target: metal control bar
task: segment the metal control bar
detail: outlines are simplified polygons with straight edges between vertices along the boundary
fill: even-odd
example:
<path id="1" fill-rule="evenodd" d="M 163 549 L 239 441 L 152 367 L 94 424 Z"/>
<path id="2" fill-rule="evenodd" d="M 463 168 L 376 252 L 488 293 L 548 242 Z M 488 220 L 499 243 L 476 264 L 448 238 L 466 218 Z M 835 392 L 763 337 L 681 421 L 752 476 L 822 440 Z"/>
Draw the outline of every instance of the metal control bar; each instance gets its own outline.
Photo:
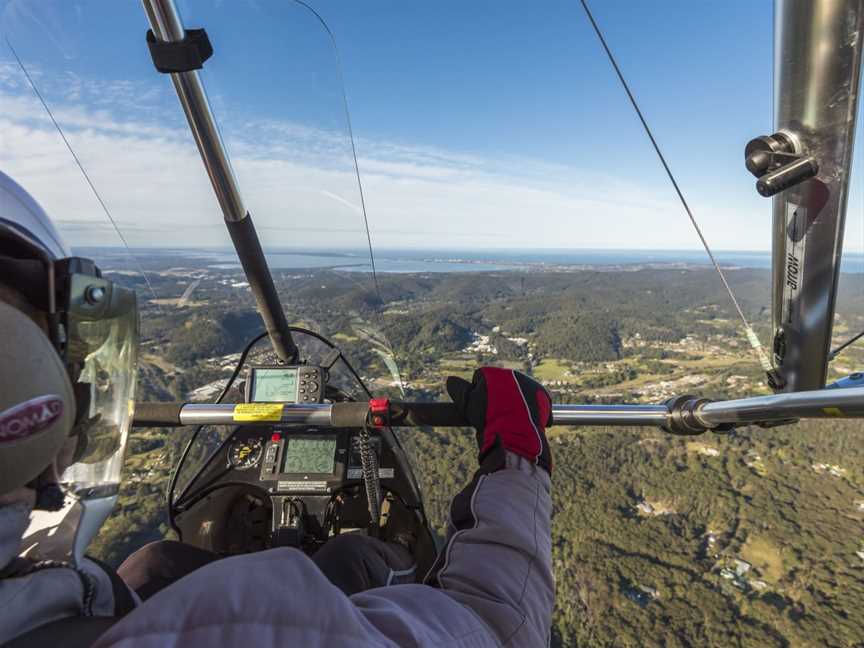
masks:
<path id="1" fill-rule="evenodd" d="M 282 362 L 295 362 L 299 353 L 289 330 L 287 321 L 250 215 L 245 206 L 202 81 L 196 69 L 172 73 L 170 76 L 222 212 L 228 230 L 255 299 L 275 352 Z M 174 43 L 184 41 L 187 33 L 173 0 L 141 0 L 155 38 L 162 43 Z"/>
<path id="2" fill-rule="evenodd" d="M 658 405 L 553 405 L 553 426 L 657 426 L 676 434 L 693 434 L 737 424 L 769 424 L 801 419 L 838 418 L 864 418 L 864 386 L 844 389 L 830 389 L 721 401 L 712 401 L 691 396 L 679 397 Z M 292 404 L 270 403 L 232 404 L 155 403 L 137 403 L 133 425 L 137 427 L 169 427 L 191 425 L 275 425 L 335 428 L 363 426 L 369 413 L 369 404 L 364 402 L 329 404 Z M 469 425 L 452 403 L 432 403 L 388 401 L 387 422 L 394 427 L 461 427 Z"/>
<path id="3" fill-rule="evenodd" d="M 665 404 L 659 405 L 559 405 L 553 406 L 553 425 L 590 425 L 601 426 L 605 425 L 622 426 L 663 426 L 669 422 L 670 410 Z"/>
<path id="4" fill-rule="evenodd" d="M 792 419 L 845 418 L 864 418 L 864 386 L 844 389 L 831 389 L 786 393 L 775 395 L 705 403 L 697 409 L 696 418 L 708 427 L 715 427 L 722 424 L 763 423 Z"/>
<path id="5" fill-rule="evenodd" d="M 167 427 L 191 425 L 271 425 L 275 424 L 328 427 L 362 427 L 369 410 L 367 402 L 329 404 L 283 404 L 278 415 L 267 411 L 259 403 L 259 415 L 249 406 L 230 404 L 155 403 L 137 403 L 135 412 L 134 427 Z M 669 408 L 664 405 L 562 405 L 553 407 L 554 425 L 611 425 L 662 426 L 669 421 Z M 410 427 L 426 426 L 437 427 L 457 427 L 469 425 L 452 403 L 413 403 L 393 401 L 390 405 L 390 425 Z"/>

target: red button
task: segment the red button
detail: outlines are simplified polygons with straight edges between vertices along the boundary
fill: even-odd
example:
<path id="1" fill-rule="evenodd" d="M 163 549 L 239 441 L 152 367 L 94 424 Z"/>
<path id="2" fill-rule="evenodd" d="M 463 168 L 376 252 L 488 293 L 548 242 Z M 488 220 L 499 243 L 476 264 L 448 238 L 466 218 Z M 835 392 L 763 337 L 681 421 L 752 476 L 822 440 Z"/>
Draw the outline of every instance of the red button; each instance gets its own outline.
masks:
<path id="1" fill-rule="evenodd" d="M 274 432 L 271 437 L 271 441 L 276 442 L 280 441 L 281 439 L 281 434 L 277 432 Z"/>

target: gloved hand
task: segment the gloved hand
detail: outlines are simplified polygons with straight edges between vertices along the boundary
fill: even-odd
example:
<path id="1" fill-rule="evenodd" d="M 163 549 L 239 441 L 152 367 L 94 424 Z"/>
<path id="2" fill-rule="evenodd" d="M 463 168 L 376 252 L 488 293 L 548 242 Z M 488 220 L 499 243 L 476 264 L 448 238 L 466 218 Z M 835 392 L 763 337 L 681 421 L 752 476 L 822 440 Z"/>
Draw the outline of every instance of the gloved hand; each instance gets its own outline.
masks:
<path id="1" fill-rule="evenodd" d="M 449 376 L 446 383 L 447 391 L 459 410 L 476 430 L 480 463 L 498 447 L 522 456 L 539 465 L 551 473 L 552 463 L 551 453 L 544 428 L 552 423 L 552 406 L 551 397 L 542 385 L 525 375 L 514 370 L 490 367 L 475 370 L 471 384 L 462 378 Z"/>

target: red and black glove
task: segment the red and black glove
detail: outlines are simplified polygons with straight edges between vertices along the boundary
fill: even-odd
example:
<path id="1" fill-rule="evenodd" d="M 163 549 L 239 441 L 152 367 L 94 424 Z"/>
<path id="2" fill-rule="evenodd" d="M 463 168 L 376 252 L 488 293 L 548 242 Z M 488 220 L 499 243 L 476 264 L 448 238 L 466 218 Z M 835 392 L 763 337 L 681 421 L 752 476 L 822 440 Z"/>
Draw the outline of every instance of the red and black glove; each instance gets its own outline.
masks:
<path id="1" fill-rule="evenodd" d="M 479 449 L 479 460 L 481 464 L 497 448 L 502 448 L 526 458 L 536 463 L 551 473 L 552 463 L 551 453 L 545 433 L 545 427 L 552 423 L 552 401 L 547 391 L 542 385 L 525 375 L 514 370 L 490 367 L 476 369 L 471 383 L 461 378 L 452 376 L 447 379 L 446 386 L 448 393 L 459 410 L 476 430 Z"/>

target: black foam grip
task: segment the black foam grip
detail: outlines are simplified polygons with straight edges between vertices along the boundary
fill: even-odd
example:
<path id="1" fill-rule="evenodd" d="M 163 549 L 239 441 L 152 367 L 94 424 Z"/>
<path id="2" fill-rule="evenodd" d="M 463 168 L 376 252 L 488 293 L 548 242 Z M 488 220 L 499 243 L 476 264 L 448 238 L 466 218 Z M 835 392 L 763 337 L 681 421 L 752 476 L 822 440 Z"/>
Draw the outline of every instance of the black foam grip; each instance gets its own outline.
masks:
<path id="1" fill-rule="evenodd" d="M 343 403 L 333 403 L 331 411 L 331 422 L 333 427 L 342 428 L 361 427 L 364 423 L 369 407 L 368 402 L 347 402 Z"/>
<path id="2" fill-rule="evenodd" d="M 458 410 L 455 404 L 443 402 L 406 402 L 392 401 L 390 425 L 396 426 L 417 427 L 423 426 L 440 427 L 466 427 L 470 425 L 464 417 Z"/>
<path id="3" fill-rule="evenodd" d="M 133 427 L 173 427 L 182 425 L 180 418 L 180 412 L 185 403 L 181 402 L 155 403 L 138 402 L 135 405 L 134 416 L 132 424 Z"/>
<path id="4" fill-rule="evenodd" d="M 458 411 L 455 405 L 451 403 L 426 403 L 390 401 L 390 425 L 397 427 L 418 427 L 422 426 L 441 427 L 464 427 L 470 425 Z M 331 420 L 334 427 L 359 427 L 363 425 L 369 409 L 368 403 L 363 402 L 355 403 L 337 403 L 332 406 Z"/>

